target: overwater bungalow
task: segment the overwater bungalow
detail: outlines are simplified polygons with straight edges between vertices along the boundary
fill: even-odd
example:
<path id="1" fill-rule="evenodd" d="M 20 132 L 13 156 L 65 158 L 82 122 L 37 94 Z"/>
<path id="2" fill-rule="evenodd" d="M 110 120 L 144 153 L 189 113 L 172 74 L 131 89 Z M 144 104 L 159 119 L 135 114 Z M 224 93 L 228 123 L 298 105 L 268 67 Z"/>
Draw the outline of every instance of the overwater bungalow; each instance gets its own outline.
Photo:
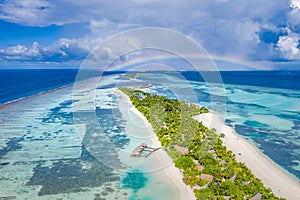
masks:
<path id="1" fill-rule="evenodd" d="M 142 151 L 146 148 L 147 148 L 147 144 L 143 143 L 141 144 L 134 149 L 134 150 L 130 155 L 130 156 L 135 157 L 137 157 L 141 155 Z"/>
<path id="2" fill-rule="evenodd" d="M 143 143 L 141 144 L 135 148 L 131 154 L 129 155 L 132 157 L 141 157 L 139 156 L 147 157 L 153 153 L 154 152 L 160 149 L 162 149 L 162 147 L 156 148 L 150 147 L 146 145 L 148 144 Z"/>

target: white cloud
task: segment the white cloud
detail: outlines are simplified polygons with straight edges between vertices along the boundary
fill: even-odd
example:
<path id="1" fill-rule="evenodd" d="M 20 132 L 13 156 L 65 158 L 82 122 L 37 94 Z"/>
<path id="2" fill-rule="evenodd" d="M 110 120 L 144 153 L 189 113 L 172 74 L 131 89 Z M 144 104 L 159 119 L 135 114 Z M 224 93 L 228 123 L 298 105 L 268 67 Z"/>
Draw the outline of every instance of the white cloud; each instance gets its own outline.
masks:
<path id="1" fill-rule="evenodd" d="M 291 29 L 296 35 L 300 33 L 300 11 L 300 0 L 283 0 L 275 2 L 271 0 L 253 0 L 249 1 L 231 0 L 180 0 L 174 1 L 170 0 L 162 1 L 130 0 L 125 2 L 121 0 L 110 1 L 104 0 L 75 1 L 69 0 L 51 1 L 47 0 L 24 1 L 13 0 L 0 2 L 0 19 L 28 26 L 47 26 L 51 24 L 64 25 L 63 24 L 84 22 L 89 23 L 90 32 L 77 39 L 62 38 L 47 45 L 34 47 L 36 54 L 32 54 L 33 59 L 57 59 L 58 61 L 70 59 L 80 59 L 106 38 L 122 31 L 137 27 L 154 26 L 175 29 L 193 37 L 203 45 L 211 54 L 228 55 L 246 59 L 273 59 L 277 56 L 294 59 L 298 56 L 297 35 L 280 36 L 276 49 L 275 43 L 266 44 L 259 40 L 259 32 L 264 28 L 271 29 L 275 32 L 283 27 Z M 15 45 L 9 49 L 0 50 L 3 59 L 10 51 L 13 56 L 12 49 L 16 49 L 15 55 L 21 56 L 21 52 L 29 58 L 30 53 L 34 52 L 34 48 L 22 45 Z"/>
<path id="2" fill-rule="evenodd" d="M 71 39 L 66 38 L 62 38 L 56 42 L 49 45 L 40 46 L 37 42 L 33 42 L 32 46 L 18 45 L 12 46 L 6 49 L 0 49 L 0 60 L 23 61 L 43 61 L 58 62 L 65 61 L 80 60 L 84 59 L 89 52 L 97 45 L 97 38 L 91 39 L 92 38 Z M 100 38 L 98 41 L 99 42 Z"/>
<path id="3" fill-rule="evenodd" d="M 47 0 L 33 0 L 35 1 L 27 0 L 4 0 L 0 2 L 0 19 L 6 20 L 11 22 L 20 24 L 28 26 L 48 26 L 53 24 L 60 25 L 71 23 L 89 22 L 91 20 L 100 20 L 106 17 L 114 21 L 121 21 L 127 18 L 127 10 L 132 4 L 130 0 L 127 4 L 122 0 L 106 1 L 108 0 L 94 0 L 84 1 L 64 0 L 55 1 Z"/>
<path id="4" fill-rule="evenodd" d="M 284 58 L 287 59 L 293 60 L 300 59 L 300 49 L 298 48 L 300 39 L 300 36 L 296 34 L 291 34 L 287 36 L 280 36 L 279 40 L 277 45 L 279 50 L 283 55 Z"/>
<path id="5" fill-rule="evenodd" d="M 291 10 L 288 14 L 288 23 L 290 27 L 291 28 L 295 30 L 300 30 L 300 0 L 291 0 L 290 3 Z"/>
<path id="6" fill-rule="evenodd" d="M 10 47 L 4 50 L 1 50 L 1 58 L 5 60 L 15 60 L 30 59 L 30 60 L 33 58 L 37 59 L 40 55 L 37 42 L 35 42 L 31 45 L 33 46 L 28 47 L 23 45 L 18 45 Z"/>
<path id="7" fill-rule="evenodd" d="M 140 27 L 141 25 L 130 23 L 125 22 L 121 22 L 117 23 L 109 20 L 105 18 L 104 18 L 100 20 L 91 20 L 89 26 L 89 27 L 91 34 L 90 36 L 93 37 L 98 37 L 107 38 L 122 31 Z"/>
<path id="8" fill-rule="evenodd" d="M 29 0 L 21 0 L 23 1 L 16 0 L 13 0 L 9 1 L 5 1 L 0 3 L 0 19 L 3 19 L 11 22 L 18 23 L 26 25 L 40 25 L 44 24 L 48 19 L 49 21 L 51 10 L 53 9 L 53 5 L 46 0 L 37 0 L 33 1 Z"/>
<path id="9" fill-rule="evenodd" d="M 291 8 L 300 9 L 300 0 L 291 0 L 290 3 Z"/>

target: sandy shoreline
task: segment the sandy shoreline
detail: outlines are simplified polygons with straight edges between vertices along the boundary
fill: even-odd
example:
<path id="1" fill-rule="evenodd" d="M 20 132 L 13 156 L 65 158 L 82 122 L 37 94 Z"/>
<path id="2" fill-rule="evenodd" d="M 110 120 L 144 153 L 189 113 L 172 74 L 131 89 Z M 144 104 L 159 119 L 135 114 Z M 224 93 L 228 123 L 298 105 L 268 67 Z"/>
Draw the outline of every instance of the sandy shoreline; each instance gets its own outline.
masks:
<path id="1" fill-rule="evenodd" d="M 166 178 L 168 178 L 170 183 L 176 188 L 179 194 L 179 199 L 186 200 L 196 200 L 195 195 L 191 188 L 192 187 L 187 186 L 182 180 L 183 176 L 179 169 L 174 166 L 176 165 L 173 164 L 161 169 L 165 175 Z M 127 96 L 117 89 L 116 91 L 119 95 L 120 94 L 125 101 L 128 101 L 129 105 L 131 105 L 130 110 L 136 114 L 136 115 L 142 119 L 149 134 L 149 138 L 153 144 L 149 144 L 153 147 L 161 147 L 161 144 L 153 130 L 151 125 L 143 114 L 138 111 L 132 104 L 128 96 Z M 154 154 L 156 157 L 158 161 L 165 159 L 163 158 L 159 158 L 165 154 Z"/>
<path id="2" fill-rule="evenodd" d="M 289 200 L 294 200 L 299 199 L 300 189 L 300 183 L 277 165 L 262 153 L 258 149 L 236 133 L 232 128 L 223 124 L 223 123 L 217 115 L 212 113 L 207 113 L 199 115 L 193 117 L 204 124 L 203 125 L 209 128 L 216 128 L 217 132 L 226 134 L 224 140 L 223 138 L 224 145 L 236 155 L 236 159 L 240 162 L 245 163 L 248 168 L 252 171 L 255 176 L 262 180 L 265 186 L 271 188 L 274 194 L 279 197 L 283 197 Z"/>
<path id="3" fill-rule="evenodd" d="M 191 188 L 182 181 L 183 176 L 179 169 L 177 167 L 176 168 L 174 162 L 173 164 L 167 167 L 162 169 L 166 177 L 168 177 L 170 181 L 177 189 L 179 193 L 179 199 L 186 200 L 196 200 L 195 195 Z M 150 145 L 153 147 L 161 147 L 161 144 L 158 138 L 154 132 L 151 125 L 143 114 L 138 111 L 134 106 L 133 107 L 132 105 L 131 110 L 142 119 L 147 129 L 151 129 L 150 132 L 154 135 L 151 139 L 152 144 Z M 163 155 L 162 154 L 154 154 L 157 158 L 158 161 L 164 159 L 160 157 Z"/>
<path id="4" fill-rule="evenodd" d="M 300 183 L 281 168 L 275 164 L 275 163 L 262 153 L 254 146 L 236 133 L 231 127 L 224 125 L 224 124 L 217 114 L 210 113 L 206 113 L 193 117 L 209 128 L 216 128 L 217 131 L 225 134 L 223 141 L 225 146 L 235 154 L 238 161 L 245 163 L 248 168 L 252 171 L 255 176 L 262 180 L 262 181 L 266 187 L 271 188 L 275 195 L 279 197 L 283 197 L 289 200 L 298 199 L 300 192 Z M 174 164 L 163 169 L 164 173 L 169 179 L 172 184 L 176 187 L 180 195 L 180 199 L 195 199 L 195 195 L 190 187 L 184 184 L 182 180 L 183 177 L 178 168 L 177 169 Z M 161 145 L 150 124 L 143 114 L 138 111 L 132 104 L 129 98 L 121 92 L 117 91 L 122 95 L 123 99 L 127 101 L 131 105 L 130 110 L 143 120 L 146 128 L 150 134 L 152 145 L 154 147 L 160 147 Z M 158 154 L 157 160 L 160 159 Z"/>

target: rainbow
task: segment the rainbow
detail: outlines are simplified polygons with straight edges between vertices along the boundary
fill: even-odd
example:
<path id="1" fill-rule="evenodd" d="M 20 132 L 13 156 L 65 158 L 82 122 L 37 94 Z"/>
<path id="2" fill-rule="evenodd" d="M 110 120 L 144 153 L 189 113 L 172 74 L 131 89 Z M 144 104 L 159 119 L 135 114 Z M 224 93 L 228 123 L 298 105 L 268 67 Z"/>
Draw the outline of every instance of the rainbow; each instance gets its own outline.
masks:
<path id="1" fill-rule="evenodd" d="M 223 70 L 230 71 L 247 70 L 249 71 L 254 70 L 271 70 L 274 68 L 267 66 L 262 66 L 252 62 L 240 60 L 235 58 L 225 57 L 215 55 L 205 56 L 201 56 L 194 54 L 189 54 L 184 56 L 186 56 L 186 58 L 193 59 L 200 59 L 207 60 L 211 59 L 216 65 L 217 67 L 215 70 L 225 71 Z M 165 60 L 166 61 L 172 61 L 185 60 L 174 54 L 167 54 L 163 53 L 165 54 L 144 55 L 138 56 L 124 60 L 126 61 L 120 62 L 114 62 L 105 70 L 108 71 L 126 71 L 133 67 L 139 66 L 152 63 L 159 64 L 163 64 Z M 172 68 L 176 69 L 173 65 L 168 67 Z"/>

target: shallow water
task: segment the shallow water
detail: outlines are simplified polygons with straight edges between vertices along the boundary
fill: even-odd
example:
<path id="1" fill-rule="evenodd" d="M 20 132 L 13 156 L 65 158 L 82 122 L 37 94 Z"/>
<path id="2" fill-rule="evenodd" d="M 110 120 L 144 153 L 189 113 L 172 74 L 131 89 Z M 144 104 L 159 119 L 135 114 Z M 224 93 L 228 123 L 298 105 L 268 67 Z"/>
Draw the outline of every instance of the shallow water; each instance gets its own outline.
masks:
<path id="1" fill-rule="evenodd" d="M 85 87 L 89 84 L 81 85 L 81 94 L 74 93 L 72 86 L 58 91 L 30 98 L 11 104 L 5 109 L 0 110 L 1 127 L 0 144 L 0 197 L 14 199 L 146 199 L 165 199 L 169 198 L 176 199 L 178 195 L 177 189 L 164 178 L 164 174 L 158 171 L 150 173 L 153 169 L 157 169 L 155 157 L 133 159 L 128 156 L 136 146 L 142 142 L 150 142 L 141 119 L 127 109 L 123 103 L 123 99 L 114 95 L 110 89 L 97 89 L 97 100 L 94 106 L 90 105 L 90 89 Z M 120 107 L 130 114 L 122 115 Z M 153 193 L 152 190 L 158 190 L 162 193 Z M 138 137 L 129 133 L 139 133 Z M 131 180 L 133 184 L 125 184 Z M 153 166 L 148 165 L 153 162 Z"/>
<path id="2" fill-rule="evenodd" d="M 224 97 L 219 96 L 221 87 L 217 85 L 215 89 L 211 91 L 218 102 L 211 102 L 212 95 L 208 91 L 206 85 L 200 82 L 175 79 L 167 74 L 140 77 L 136 80 L 120 79 L 119 75 L 109 76 L 99 82 L 97 88 L 91 92 L 89 83 L 78 85 L 80 93 L 74 93 L 72 87 L 62 89 L 55 92 L 26 99 L 12 104 L 7 108 L 0 110 L 0 197 L 8 197 L 12 199 L 140 199 L 148 200 L 153 199 L 178 199 L 178 191 L 160 168 L 169 167 L 170 161 L 157 162 L 155 154 L 151 155 L 148 159 L 141 158 L 135 159 L 128 157 L 132 150 L 141 142 L 151 143 L 147 130 L 144 126 L 143 121 L 127 108 L 128 104 L 110 89 L 114 87 L 140 85 L 146 83 L 153 83 L 153 87 L 144 90 L 173 98 L 177 98 L 202 105 L 216 111 L 221 110 Z M 226 85 L 226 123 L 232 127 L 240 134 L 256 145 L 267 155 L 278 164 L 295 176 L 300 178 L 300 145 L 299 141 L 300 125 L 300 91 L 292 90 L 235 85 Z M 128 182 L 128 175 L 133 184 L 123 184 Z M 156 155 L 165 153 L 159 150 Z"/>

